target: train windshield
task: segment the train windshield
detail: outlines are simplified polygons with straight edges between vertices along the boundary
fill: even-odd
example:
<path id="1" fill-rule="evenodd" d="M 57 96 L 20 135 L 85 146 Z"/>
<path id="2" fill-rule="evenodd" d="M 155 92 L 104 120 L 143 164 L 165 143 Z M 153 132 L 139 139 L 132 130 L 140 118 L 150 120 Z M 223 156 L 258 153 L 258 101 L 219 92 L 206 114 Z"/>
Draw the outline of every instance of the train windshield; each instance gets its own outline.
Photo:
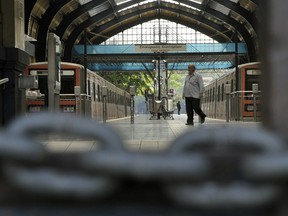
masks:
<path id="1" fill-rule="evenodd" d="M 74 70 L 61 70 L 61 89 L 60 94 L 74 94 L 75 78 L 75 74 Z M 48 71 L 46 70 L 30 70 L 30 75 L 37 75 L 38 77 L 38 87 L 41 93 L 42 94 L 46 94 L 47 91 L 48 93 L 48 86 L 47 79 Z"/>

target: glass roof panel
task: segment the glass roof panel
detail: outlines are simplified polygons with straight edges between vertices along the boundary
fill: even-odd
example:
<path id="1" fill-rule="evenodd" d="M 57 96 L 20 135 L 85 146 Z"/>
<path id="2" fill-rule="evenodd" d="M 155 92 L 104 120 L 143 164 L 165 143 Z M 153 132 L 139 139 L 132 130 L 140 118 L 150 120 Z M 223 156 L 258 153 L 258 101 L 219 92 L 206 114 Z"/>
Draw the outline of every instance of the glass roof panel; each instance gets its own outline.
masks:
<path id="1" fill-rule="evenodd" d="M 156 19 L 148 22 L 143 23 L 126 30 L 118 34 L 103 42 L 104 45 L 111 44 L 143 44 L 166 43 L 187 44 L 194 43 L 219 43 L 208 36 L 194 30 L 183 25 L 173 22 L 166 20 L 160 19 Z"/>

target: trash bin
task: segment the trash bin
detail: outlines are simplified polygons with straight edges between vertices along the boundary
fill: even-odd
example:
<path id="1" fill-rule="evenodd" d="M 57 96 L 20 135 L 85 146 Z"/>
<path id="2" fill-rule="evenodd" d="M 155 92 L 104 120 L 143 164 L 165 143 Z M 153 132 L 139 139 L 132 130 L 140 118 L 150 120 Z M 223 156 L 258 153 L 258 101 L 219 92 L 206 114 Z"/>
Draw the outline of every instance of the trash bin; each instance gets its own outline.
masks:
<path id="1" fill-rule="evenodd" d="M 167 111 L 170 111 L 168 112 L 173 111 L 173 99 L 168 99 L 167 106 Z"/>
<path id="2" fill-rule="evenodd" d="M 162 113 L 162 110 L 160 108 L 162 104 L 162 100 L 155 100 L 155 112 L 160 113 Z"/>

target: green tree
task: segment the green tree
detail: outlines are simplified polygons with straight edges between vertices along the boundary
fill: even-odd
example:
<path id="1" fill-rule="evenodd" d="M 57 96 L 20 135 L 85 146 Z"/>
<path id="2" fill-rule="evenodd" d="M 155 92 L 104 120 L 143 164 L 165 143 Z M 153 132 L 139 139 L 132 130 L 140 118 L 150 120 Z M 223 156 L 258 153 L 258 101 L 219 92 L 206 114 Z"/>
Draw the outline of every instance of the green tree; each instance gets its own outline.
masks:
<path id="1" fill-rule="evenodd" d="M 169 89 L 174 89 L 175 91 L 175 101 L 181 100 L 182 99 L 183 83 L 185 78 L 185 74 L 174 73 L 170 73 L 172 74 L 170 75 L 168 83 Z"/>
<path id="2" fill-rule="evenodd" d="M 129 91 L 130 86 L 135 86 L 136 88 L 136 95 L 138 96 L 142 96 L 146 93 L 144 91 L 148 89 L 151 94 L 154 90 L 153 85 L 154 87 L 154 80 L 145 72 L 132 72 L 134 73 L 128 72 L 100 72 L 102 73 L 97 73 L 101 76 L 118 87 L 125 90 L 129 92 Z M 169 74 L 168 85 L 169 89 L 174 89 L 175 91 L 175 100 L 180 100 L 182 96 L 182 91 L 185 75 L 183 74 L 176 73 L 169 71 L 168 74 Z M 151 75 L 155 76 L 155 73 Z"/>
<path id="3" fill-rule="evenodd" d="M 125 90 L 129 92 L 130 86 L 135 86 L 136 88 L 136 95 L 144 95 L 146 89 L 149 89 L 150 92 L 154 91 L 153 90 L 152 85 L 153 87 L 153 80 L 147 73 L 143 72 L 132 72 L 134 73 L 128 72 L 102 72 L 98 74 L 108 81 L 112 83 L 118 87 Z"/>

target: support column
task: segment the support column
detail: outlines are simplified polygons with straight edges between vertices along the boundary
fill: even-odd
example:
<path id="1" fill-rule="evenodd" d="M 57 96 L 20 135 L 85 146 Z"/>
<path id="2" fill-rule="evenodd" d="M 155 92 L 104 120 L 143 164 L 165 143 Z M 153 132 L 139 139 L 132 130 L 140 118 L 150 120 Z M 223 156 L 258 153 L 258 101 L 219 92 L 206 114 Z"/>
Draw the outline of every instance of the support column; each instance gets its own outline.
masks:
<path id="1" fill-rule="evenodd" d="M 24 73 L 25 69 L 29 62 L 29 55 L 25 51 L 24 22 L 24 0 L 0 0 L 0 15 L 1 19 L 0 26 L 0 79 L 9 78 L 9 81 L 3 85 L 0 86 L 0 125 L 5 125 L 8 123 L 18 115 L 22 113 L 24 105 L 25 92 L 19 89 L 18 83 L 18 79 L 19 75 Z"/>
<path id="2" fill-rule="evenodd" d="M 288 4 L 287 0 L 281 0 L 275 1 L 269 0 L 271 1 L 264 1 L 263 6 L 265 9 L 261 19 L 263 18 L 263 24 L 260 35 L 261 42 L 264 49 L 260 52 L 265 54 L 262 61 L 263 81 L 263 98 L 262 96 L 263 104 L 263 121 L 265 126 L 276 131 L 285 138 L 288 144 L 288 116 L 286 112 L 288 105 L 288 96 L 287 98 L 288 87 L 287 83 L 288 77 L 287 69 L 288 55 L 288 44 L 287 40 L 288 36 L 288 30 L 287 26 L 283 20 L 286 20 Z"/>

